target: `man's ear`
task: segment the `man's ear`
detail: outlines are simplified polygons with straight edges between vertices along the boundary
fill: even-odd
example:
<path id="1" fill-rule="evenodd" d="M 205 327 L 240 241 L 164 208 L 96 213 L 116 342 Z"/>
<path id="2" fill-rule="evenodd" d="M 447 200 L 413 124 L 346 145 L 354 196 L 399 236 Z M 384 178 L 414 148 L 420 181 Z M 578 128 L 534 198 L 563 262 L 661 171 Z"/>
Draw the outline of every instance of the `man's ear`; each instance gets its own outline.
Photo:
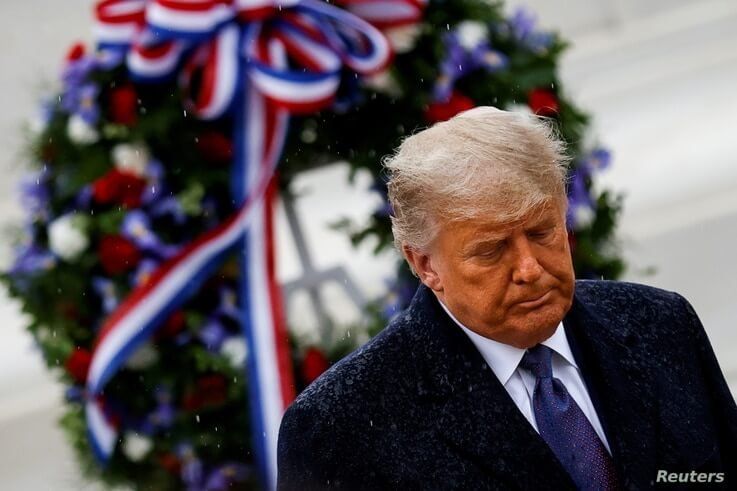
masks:
<path id="1" fill-rule="evenodd" d="M 442 292 L 443 288 L 441 279 L 434 267 L 430 254 L 413 249 L 405 244 L 403 248 L 405 257 L 410 264 L 422 283 L 431 289 L 436 292 Z"/>

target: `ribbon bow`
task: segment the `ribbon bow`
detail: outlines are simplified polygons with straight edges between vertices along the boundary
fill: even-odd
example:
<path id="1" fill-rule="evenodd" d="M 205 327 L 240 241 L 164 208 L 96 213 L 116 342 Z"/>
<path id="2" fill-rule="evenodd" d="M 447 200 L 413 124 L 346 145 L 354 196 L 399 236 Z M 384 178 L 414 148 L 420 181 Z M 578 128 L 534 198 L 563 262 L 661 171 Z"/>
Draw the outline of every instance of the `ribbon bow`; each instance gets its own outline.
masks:
<path id="1" fill-rule="evenodd" d="M 114 449 L 117 433 L 95 399 L 134 350 L 210 276 L 229 252 L 242 245 L 244 252 L 242 297 L 245 335 L 249 350 L 249 382 L 256 459 L 266 488 L 274 488 L 276 472 L 276 439 L 282 412 L 294 396 L 288 376 L 289 356 L 274 276 L 271 230 L 270 197 L 274 196 L 273 174 L 283 147 L 290 113 L 312 112 L 329 106 L 335 98 L 344 69 L 364 75 L 382 71 L 391 61 L 392 52 L 384 35 L 359 15 L 380 26 L 394 26 L 418 21 L 424 3 L 418 0 L 343 0 L 344 9 L 316 0 L 103 0 L 96 6 L 98 48 L 121 53 L 132 78 L 143 81 L 177 80 L 187 95 L 187 109 L 204 119 L 216 119 L 230 112 L 234 115 L 235 146 L 233 191 L 240 208 L 228 220 L 190 243 L 156 270 L 148 281 L 133 290 L 104 322 L 96 340 L 87 382 L 89 397 L 86 409 L 90 438 L 97 457 L 105 463 Z"/>
<path id="2" fill-rule="evenodd" d="M 154 81 L 169 78 L 179 73 L 182 86 L 189 88 L 193 73 L 199 68 L 202 75 L 202 85 L 191 97 L 191 107 L 197 115 L 205 119 L 213 119 L 222 116 L 234 102 L 235 97 L 245 78 L 255 85 L 260 93 L 278 106 L 294 112 L 311 112 L 329 105 L 337 90 L 342 66 L 361 74 L 369 74 L 383 70 L 390 61 L 389 45 L 381 32 L 362 19 L 341 9 L 317 0 L 242 0 L 231 2 L 212 0 L 105 0 L 97 6 L 99 44 L 103 49 L 125 50 L 127 66 L 135 80 Z M 284 63 L 286 55 L 294 61 L 299 69 L 288 69 Z M 402 1 L 389 2 L 404 5 Z"/>

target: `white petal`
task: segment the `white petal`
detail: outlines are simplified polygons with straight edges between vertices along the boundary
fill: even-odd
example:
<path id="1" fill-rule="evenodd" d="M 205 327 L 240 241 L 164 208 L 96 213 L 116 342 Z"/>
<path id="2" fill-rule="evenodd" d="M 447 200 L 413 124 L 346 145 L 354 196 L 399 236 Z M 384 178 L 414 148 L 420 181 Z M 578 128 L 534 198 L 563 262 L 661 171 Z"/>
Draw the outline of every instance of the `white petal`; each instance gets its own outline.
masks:
<path id="1" fill-rule="evenodd" d="M 48 232 L 49 247 L 52 252 L 59 257 L 65 260 L 70 261 L 78 257 L 81 253 L 85 251 L 89 245 L 89 239 L 84 231 L 83 218 L 75 213 L 71 213 L 59 217 L 49 224 L 47 232 Z"/>
<path id="2" fill-rule="evenodd" d="M 97 142 L 99 139 L 99 134 L 95 128 L 84 120 L 81 116 L 75 114 L 69 117 L 67 125 L 67 135 L 72 142 L 80 144 L 91 144 Z"/>
<path id="3" fill-rule="evenodd" d="M 149 453 L 153 446 L 151 439 L 133 432 L 126 432 L 124 438 L 122 449 L 125 456 L 130 460 L 136 462 L 140 461 Z"/>
<path id="4" fill-rule="evenodd" d="M 131 173 L 138 176 L 145 176 L 146 167 L 150 159 L 150 155 L 148 149 L 144 144 L 138 143 L 117 144 L 112 151 L 112 159 L 117 169 Z"/>
<path id="5" fill-rule="evenodd" d="M 236 336 L 228 338 L 223 343 L 219 352 L 228 359 L 233 367 L 239 368 L 243 366 L 247 357 L 248 349 L 244 338 L 239 336 Z"/>

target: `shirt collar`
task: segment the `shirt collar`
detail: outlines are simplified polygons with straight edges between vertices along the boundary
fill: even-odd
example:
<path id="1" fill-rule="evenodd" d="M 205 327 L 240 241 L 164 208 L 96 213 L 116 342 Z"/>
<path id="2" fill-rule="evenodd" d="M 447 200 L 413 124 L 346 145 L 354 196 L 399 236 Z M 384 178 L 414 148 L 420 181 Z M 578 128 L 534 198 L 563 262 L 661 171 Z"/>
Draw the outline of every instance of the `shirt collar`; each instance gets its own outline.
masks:
<path id="1" fill-rule="evenodd" d="M 487 338 L 471 330 L 457 320 L 444 304 L 438 299 L 439 303 L 452 320 L 467 334 L 489 366 L 503 385 L 505 385 L 517 368 L 526 350 L 522 349 Z M 578 369 L 577 364 L 573 356 L 561 321 L 552 336 L 541 343 L 551 348 L 569 363 Z"/>

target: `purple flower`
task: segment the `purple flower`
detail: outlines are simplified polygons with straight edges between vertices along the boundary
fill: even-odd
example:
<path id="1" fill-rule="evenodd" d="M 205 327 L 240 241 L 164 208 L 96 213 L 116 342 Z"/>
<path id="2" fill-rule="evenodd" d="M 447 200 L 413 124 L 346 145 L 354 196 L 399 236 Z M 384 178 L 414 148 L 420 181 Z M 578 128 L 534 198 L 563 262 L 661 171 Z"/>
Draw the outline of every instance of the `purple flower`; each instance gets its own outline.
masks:
<path id="1" fill-rule="evenodd" d="M 155 397 L 157 401 L 157 406 L 155 410 L 148 415 L 147 421 L 152 428 L 152 429 L 165 428 L 169 428 L 173 423 L 175 415 L 175 409 L 172 403 L 172 398 L 169 390 L 160 387 L 155 390 Z"/>
<path id="2" fill-rule="evenodd" d="M 523 7 L 517 7 L 508 21 L 514 36 L 517 40 L 522 41 L 533 32 L 537 23 L 537 18 L 535 14 Z"/>
<path id="3" fill-rule="evenodd" d="M 208 350 L 216 352 L 219 351 L 220 347 L 228 335 L 227 331 L 223 324 L 215 317 L 213 317 L 206 322 L 204 326 L 200 330 L 198 334 L 199 337 L 205 345 Z"/>
<path id="4" fill-rule="evenodd" d="M 54 104 L 53 99 L 48 97 L 44 97 L 40 103 L 38 113 L 43 124 L 48 124 L 51 120 L 53 116 L 54 110 Z"/>
<path id="5" fill-rule="evenodd" d="M 144 205 L 148 205 L 156 202 L 163 195 L 163 189 L 164 167 L 158 160 L 152 159 L 146 164 L 145 177 L 147 184 L 141 199 Z"/>
<path id="6" fill-rule="evenodd" d="M 581 204 L 585 204 L 592 205 L 592 199 L 586 185 L 586 180 L 589 176 L 587 169 L 577 168 L 573 170 L 571 175 L 568 194 L 569 196 L 569 203 L 580 205 Z"/>
<path id="7" fill-rule="evenodd" d="M 369 189 L 378 193 L 381 198 L 381 205 L 374 211 L 374 215 L 382 217 L 386 217 L 391 216 L 394 212 L 391 205 L 389 202 L 389 191 L 386 186 L 386 180 L 377 177 Z"/>
<path id="8" fill-rule="evenodd" d="M 44 97 L 38 106 L 36 112 L 35 117 L 29 121 L 30 124 L 29 129 L 38 135 L 44 132 L 47 128 L 49 123 L 52 119 L 55 107 L 54 101 L 48 97 Z"/>
<path id="9" fill-rule="evenodd" d="M 382 206 L 375 210 L 374 214 L 380 217 L 387 217 L 392 216 L 393 212 L 393 207 L 392 207 L 390 202 L 386 201 L 385 201 Z"/>
<path id="10" fill-rule="evenodd" d="M 383 301 L 382 306 L 382 316 L 388 321 L 392 319 L 396 314 L 400 312 L 401 308 L 400 306 L 399 297 L 395 291 L 389 291 Z"/>
<path id="11" fill-rule="evenodd" d="M 78 106 L 79 98 L 79 89 L 75 88 L 63 92 L 59 97 L 60 105 L 63 110 L 69 114 L 73 114 Z"/>
<path id="12" fill-rule="evenodd" d="M 514 12 L 511 18 L 508 19 L 508 24 L 512 34 L 515 39 L 533 51 L 538 52 L 543 52 L 549 48 L 553 41 L 553 35 L 550 33 L 536 30 L 537 19 L 535 14 L 522 7 L 518 7 Z"/>
<path id="13" fill-rule="evenodd" d="M 103 301 L 103 311 L 108 314 L 115 310 L 119 303 L 119 298 L 115 284 L 115 283 L 107 278 L 101 277 L 92 277 L 92 283 L 93 289 Z"/>
<path id="14" fill-rule="evenodd" d="M 221 287 L 219 292 L 220 302 L 218 307 L 215 312 L 217 315 L 221 315 L 235 320 L 239 320 L 241 314 L 238 305 L 238 300 L 236 291 L 229 287 Z"/>
<path id="15" fill-rule="evenodd" d="M 382 200 L 381 204 L 374 212 L 375 216 L 383 217 L 387 217 L 393 215 L 393 210 L 390 203 L 388 199 L 388 191 L 386 181 L 382 179 L 376 179 L 372 185 L 370 186 L 370 190 L 374 191 L 379 194 Z"/>
<path id="16" fill-rule="evenodd" d="M 53 268 L 56 264 L 56 257 L 49 251 L 42 248 L 36 244 L 31 243 L 22 245 L 16 250 L 15 260 L 7 274 L 16 277 L 26 275 L 30 275 L 40 271 L 45 271 Z"/>
<path id="17" fill-rule="evenodd" d="M 363 95 L 360 90 L 360 84 L 357 76 L 346 76 L 343 80 L 340 86 L 341 88 L 332 108 L 337 114 L 344 114 L 354 107 L 361 104 L 364 99 Z"/>
<path id="18" fill-rule="evenodd" d="M 203 488 L 206 491 L 223 491 L 229 489 L 231 485 L 234 481 L 244 481 L 250 476 L 251 472 L 249 467 L 245 465 L 237 463 L 229 463 L 217 467 L 208 475 Z"/>
<path id="19" fill-rule="evenodd" d="M 79 88 L 79 104 L 76 113 L 90 125 L 94 125 L 99 118 L 100 112 L 97 102 L 97 97 L 99 92 L 99 88 L 96 84 L 88 83 Z"/>
<path id="20" fill-rule="evenodd" d="M 141 210 L 132 210 L 125 215 L 121 229 L 121 234 L 133 242 L 139 248 L 147 252 L 152 253 L 162 259 L 167 259 L 178 253 L 179 247 L 174 245 L 164 244 L 152 230 L 148 216 Z"/>
<path id="21" fill-rule="evenodd" d="M 163 165 L 159 160 L 151 159 L 148 163 L 145 173 L 147 178 L 154 181 L 159 182 L 163 180 L 165 174 Z"/>
<path id="22" fill-rule="evenodd" d="M 83 84 L 88 78 L 90 74 L 97 66 L 97 61 L 95 57 L 90 55 L 87 55 L 68 62 L 63 69 L 61 76 L 61 80 L 64 88 L 77 87 Z"/>
<path id="23" fill-rule="evenodd" d="M 594 173 L 607 168 L 611 162 L 611 153 L 603 148 L 596 148 L 579 160 L 570 175 L 568 194 L 569 205 L 567 215 L 567 224 L 569 228 L 576 229 L 588 226 L 595 217 L 596 202 L 591 195 L 588 184 Z"/>
<path id="24" fill-rule="evenodd" d="M 611 153 L 607 150 L 603 148 L 597 148 L 589 153 L 585 159 L 586 165 L 591 171 L 593 174 L 593 171 L 600 171 L 608 168 L 611 162 Z"/>
<path id="25" fill-rule="evenodd" d="M 209 228 L 216 226 L 219 222 L 218 215 L 218 209 L 216 201 L 213 196 L 206 196 L 202 202 L 202 216 L 206 218 L 206 226 Z"/>
<path id="26" fill-rule="evenodd" d="M 184 346 L 188 344 L 192 341 L 193 337 L 191 333 L 187 331 L 183 331 L 176 335 L 174 339 L 176 346 L 180 347 Z"/>
<path id="27" fill-rule="evenodd" d="M 93 125 L 97 123 L 100 115 L 100 111 L 97 99 L 101 88 L 95 83 L 90 81 L 89 77 L 92 71 L 99 67 L 99 58 L 95 55 L 86 55 L 67 62 L 61 75 L 62 85 L 62 92 L 60 96 L 60 106 L 66 113 L 79 115 L 86 123 Z"/>
<path id="28" fill-rule="evenodd" d="M 171 404 L 160 404 L 153 412 L 149 414 L 149 423 L 155 428 L 168 428 L 172 426 L 176 412 L 174 406 Z"/>
<path id="29" fill-rule="evenodd" d="M 97 67 L 104 71 L 108 71 L 120 65 L 123 61 L 125 57 L 125 51 L 118 49 L 104 49 L 98 51 L 96 54 L 96 67 Z"/>
<path id="30" fill-rule="evenodd" d="M 135 287 L 143 284 L 147 282 L 160 265 L 159 261 L 149 258 L 145 258 L 138 265 L 131 279 L 131 286 Z"/>
<path id="31" fill-rule="evenodd" d="M 382 304 L 382 314 L 385 319 L 389 320 L 407 307 L 410 303 L 415 293 L 417 286 L 416 281 L 409 281 L 401 276 L 395 279 L 390 279 L 384 280 L 388 287 L 388 292 Z"/>
<path id="32" fill-rule="evenodd" d="M 75 207 L 80 208 L 86 209 L 91 207 L 93 195 L 92 185 L 87 184 L 79 191 L 75 197 Z"/>
<path id="33" fill-rule="evenodd" d="M 98 121 L 100 113 L 99 107 L 97 103 L 97 97 L 99 93 L 99 87 L 93 83 L 89 82 L 78 86 L 72 84 L 61 94 L 61 108 L 70 114 L 77 114 L 88 124 L 93 125 Z"/>
<path id="34" fill-rule="evenodd" d="M 73 402 L 78 403 L 83 402 L 85 397 L 85 392 L 82 386 L 73 385 L 66 388 L 65 393 L 65 400 L 69 402 Z"/>
<path id="35" fill-rule="evenodd" d="M 123 236 L 135 243 L 140 249 L 146 249 L 156 247 L 160 242 L 158 238 L 150 228 L 150 221 L 147 215 L 142 210 L 134 210 L 127 213 L 124 218 L 121 231 Z"/>
<path id="36" fill-rule="evenodd" d="M 589 224 L 594 215 L 595 204 L 587 187 L 586 180 L 590 177 L 589 170 L 586 166 L 581 166 L 572 171 L 569 183 L 568 196 L 569 205 L 566 218 L 568 229 L 577 229 L 585 226 Z"/>
<path id="37" fill-rule="evenodd" d="M 50 200 L 50 193 L 48 183 L 50 173 L 45 165 L 43 169 L 37 172 L 31 174 L 22 179 L 19 186 L 21 202 L 22 207 L 29 212 L 32 220 L 48 221 L 50 214 L 49 206 Z"/>
<path id="38" fill-rule="evenodd" d="M 574 205 L 587 205 L 593 207 L 594 203 L 587 186 L 587 181 L 591 179 L 594 173 L 609 167 L 611 160 L 611 154 L 608 150 L 601 148 L 596 148 L 581 159 L 577 161 L 576 166 L 572 171 L 570 177 L 568 195 L 569 193 L 569 202 Z"/>
<path id="39" fill-rule="evenodd" d="M 501 52 L 491 48 L 489 41 L 485 37 L 481 37 L 477 34 L 470 36 L 462 34 L 459 30 L 465 27 L 459 27 L 444 36 L 443 40 L 445 45 L 446 55 L 440 66 L 440 75 L 434 87 L 434 100 L 442 102 L 448 101 L 457 80 L 478 69 L 483 69 L 491 73 L 504 69 L 509 65 L 509 59 Z"/>
<path id="40" fill-rule="evenodd" d="M 188 491 L 219 491 L 228 489 L 233 482 L 246 480 L 252 475 L 252 471 L 250 467 L 236 462 L 228 462 L 214 467 L 207 473 L 202 462 L 196 455 L 192 446 L 187 443 L 183 443 L 176 446 L 175 453 L 182 463 L 180 476 Z"/>
<path id="41" fill-rule="evenodd" d="M 190 490 L 200 489 L 201 483 L 203 479 L 203 468 L 202 463 L 195 455 L 193 447 L 189 444 L 179 444 L 176 449 L 176 453 L 182 463 L 181 467 L 180 476 L 183 482 L 187 485 L 187 489 Z"/>
<path id="42" fill-rule="evenodd" d="M 181 205 L 177 199 L 172 196 L 168 196 L 155 202 L 150 208 L 150 212 L 152 216 L 158 218 L 170 216 L 174 222 L 181 225 L 186 221 L 186 215 Z"/>

